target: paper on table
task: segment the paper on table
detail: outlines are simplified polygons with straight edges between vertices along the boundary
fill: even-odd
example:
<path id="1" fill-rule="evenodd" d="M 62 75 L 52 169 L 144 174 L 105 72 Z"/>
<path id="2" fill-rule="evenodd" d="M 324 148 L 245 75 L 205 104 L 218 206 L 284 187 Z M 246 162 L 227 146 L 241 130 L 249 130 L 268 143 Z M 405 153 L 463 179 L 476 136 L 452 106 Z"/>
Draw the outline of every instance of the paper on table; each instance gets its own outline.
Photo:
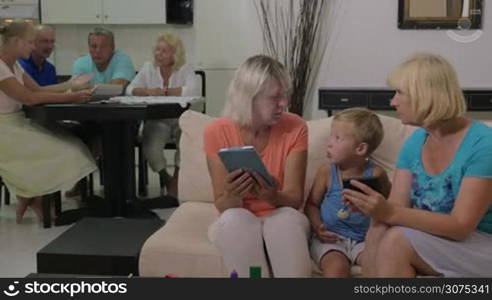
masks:
<path id="1" fill-rule="evenodd" d="M 184 108 L 191 104 L 199 103 L 203 102 L 203 97 L 189 97 L 167 96 L 122 96 L 120 97 L 113 97 L 108 100 L 103 102 L 111 103 L 132 104 L 150 104 L 148 105 L 157 104 L 161 104 L 176 103 L 180 105 Z"/>

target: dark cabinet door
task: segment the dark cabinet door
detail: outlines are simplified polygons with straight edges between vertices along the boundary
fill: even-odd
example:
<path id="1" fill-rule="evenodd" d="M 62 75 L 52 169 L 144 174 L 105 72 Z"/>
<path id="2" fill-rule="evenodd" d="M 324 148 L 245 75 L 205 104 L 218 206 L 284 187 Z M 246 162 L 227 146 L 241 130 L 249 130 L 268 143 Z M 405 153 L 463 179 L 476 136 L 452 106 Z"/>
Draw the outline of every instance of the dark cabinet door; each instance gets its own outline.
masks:
<path id="1" fill-rule="evenodd" d="M 394 91 L 386 89 L 372 89 L 356 88 L 352 89 L 334 88 L 323 88 L 319 90 L 319 109 L 326 110 L 330 116 L 332 111 L 354 107 L 366 107 L 373 110 L 395 110 L 391 106 L 391 100 L 394 95 Z M 467 105 L 468 111 L 492 111 L 492 90 L 488 89 L 478 89 L 465 89 L 463 90 Z"/>
<path id="2" fill-rule="evenodd" d="M 468 100 L 468 110 L 492 110 L 492 93 L 484 93 L 482 94 L 473 94 L 469 95 Z"/>
<path id="3" fill-rule="evenodd" d="M 371 94 L 370 93 L 369 104 L 369 108 L 375 110 L 394 110 L 394 109 L 391 105 L 391 101 L 394 95 L 394 92 L 375 92 Z"/>
<path id="4" fill-rule="evenodd" d="M 368 104 L 368 96 L 366 93 L 354 92 L 339 92 L 330 92 L 320 93 L 320 102 L 319 109 L 341 109 L 353 107 L 366 107 Z"/>

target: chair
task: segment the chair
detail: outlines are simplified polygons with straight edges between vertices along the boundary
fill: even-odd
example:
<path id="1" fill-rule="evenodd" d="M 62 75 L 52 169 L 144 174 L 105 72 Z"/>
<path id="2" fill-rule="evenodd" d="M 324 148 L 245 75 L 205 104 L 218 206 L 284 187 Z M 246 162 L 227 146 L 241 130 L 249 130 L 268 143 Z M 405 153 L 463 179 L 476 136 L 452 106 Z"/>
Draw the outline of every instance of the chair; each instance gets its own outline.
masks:
<path id="1" fill-rule="evenodd" d="M 61 192 L 59 191 L 54 193 L 53 193 L 42 197 L 42 201 L 43 221 L 43 227 L 46 228 L 50 228 L 51 226 L 51 202 L 54 202 L 55 208 L 55 216 L 59 216 L 61 213 Z"/>
<path id="2" fill-rule="evenodd" d="M 137 137 L 136 145 L 138 152 L 138 194 L 143 197 L 147 196 L 148 192 L 147 188 L 148 182 L 148 164 L 144 157 L 143 150 L 142 137 L 141 130 L 139 130 Z M 201 94 L 204 99 L 206 96 L 206 73 L 202 70 L 195 70 L 195 75 L 200 76 L 201 88 Z M 176 150 L 177 146 L 175 142 L 171 142 L 166 144 L 164 150 Z M 206 102 L 202 112 L 205 113 L 206 109 Z M 160 182 L 160 187 L 162 188 L 164 184 L 163 182 Z M 139 129 L 144 128 L 141 125 Z"/>
<path id="3" fill-rule="evenodd" d="M 51 228 L 51 203 L 53 200 L 55 207 L 55 215 L 57 216 L 61 214 L 61 192 L 57 192 L 50 195 L 42 196 L 42 207 L 44 219 L 43 222 L 43 228 Z M 5 205 L 10 205 L 10 195 L 9 191 L 7 187 L 4 183 L 0 176 L 0 207 L 2 203 L 2 193 L 5 199 Z"/>
<path id="4" fill-rule="evenodd" d="M 0 207 L 2 204 L 2 194 L 5 200 L 4 200 L 5 205 L 10 205 L 10 195 L 9 191 L 7 187 L 3 182 L 2 178 L 0 176 Z"/>
<path id="5" fill-rule="evenodd" d="M 57 83 L 60 83 L 70 80 L 72 76 L 70 75 L 58 75 L 56 76 L 57 78 Z"/>

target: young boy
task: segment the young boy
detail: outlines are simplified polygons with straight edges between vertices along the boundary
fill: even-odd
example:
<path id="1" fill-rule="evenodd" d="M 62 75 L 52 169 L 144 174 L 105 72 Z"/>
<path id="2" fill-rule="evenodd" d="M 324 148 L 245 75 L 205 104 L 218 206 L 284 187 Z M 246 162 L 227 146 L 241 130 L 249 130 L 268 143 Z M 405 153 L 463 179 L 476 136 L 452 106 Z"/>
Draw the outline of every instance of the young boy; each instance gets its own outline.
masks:
<path id="1" fill-rule="evenodd" d="M 319 168 L 307 202 L 306 213 L 310 221 L 314 235 L 311 246 L 311 255 L 320 266 L 323 271 L 324 277 L 349 277 L 351 265 L 358 264 L 364 247 L 364 241 L 370 222 L 370 218 L 354 210 L 343 201 L 342 193 L 343 189 L 342 180 L 346 179 L 376 177 L 381 193 L 386 196 L 389 192 L 390 184 L 386 172 L 367 158 L 379 145 L 383 137 L 383 130 L 382 125 L 377 115 L 367 109 L 355 108 L 342 111 L 335 115 L 332 123 L 327 153 L 330 163 Z"/>

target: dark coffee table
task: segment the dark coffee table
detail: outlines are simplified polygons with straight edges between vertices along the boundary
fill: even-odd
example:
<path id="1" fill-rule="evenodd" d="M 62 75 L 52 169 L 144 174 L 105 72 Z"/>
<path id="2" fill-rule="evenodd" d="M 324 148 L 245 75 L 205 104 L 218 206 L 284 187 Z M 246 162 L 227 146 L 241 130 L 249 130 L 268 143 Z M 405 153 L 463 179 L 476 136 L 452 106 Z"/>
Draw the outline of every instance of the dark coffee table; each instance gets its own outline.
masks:
<path id="1" fill-rule="evenodd" d="M 125 276 L 130 274 L 138 275 L 138 262 L 141 249 L 146 239 L 163 225 L 165 221 L 158 219 L 135 219 L 113 218 L 84 218 L 46 246 L 37 253 L 37 273 L 64 274 L 116 275 Z"/>

